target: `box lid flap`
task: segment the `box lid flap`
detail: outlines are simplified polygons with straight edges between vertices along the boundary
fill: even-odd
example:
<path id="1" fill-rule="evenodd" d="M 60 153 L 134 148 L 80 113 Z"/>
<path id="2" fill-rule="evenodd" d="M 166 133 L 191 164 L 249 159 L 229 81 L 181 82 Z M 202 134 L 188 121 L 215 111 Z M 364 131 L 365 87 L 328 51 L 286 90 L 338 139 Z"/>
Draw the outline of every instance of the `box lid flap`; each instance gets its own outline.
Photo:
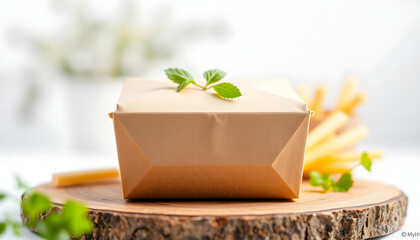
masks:
<path id="1" fill-rule="evenodd" d="M 127 78 L 123 87 L 122 93 L 118 102 L 116 113 L 157 112 L 169 113 L 186 112 L 281 112 L 308 113 L 307 106 L 296 94 L 287 82 L 280 80 L 274 85 L 275 91 L 268 92 L 257 89 L 250 84 L 245 82 L 234 82 L 241 91 L 243 96 L 232 100 L 228 100 L 222 99 L 216 96 L 213 90 L 204 91 L 192 85 L 189 86 L 179 93 L 176 92 L 176 84 L 169 82 L 165 82 L 153 81 L 135 78 Z"/>

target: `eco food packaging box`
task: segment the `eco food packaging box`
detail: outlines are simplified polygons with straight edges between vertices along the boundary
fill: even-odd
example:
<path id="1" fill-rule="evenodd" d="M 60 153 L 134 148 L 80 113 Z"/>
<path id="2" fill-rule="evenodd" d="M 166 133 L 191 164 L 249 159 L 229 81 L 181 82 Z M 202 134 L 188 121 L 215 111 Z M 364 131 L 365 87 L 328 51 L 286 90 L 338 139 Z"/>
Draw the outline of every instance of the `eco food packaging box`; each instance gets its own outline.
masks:
<path id="1" fill-rule="evenodd" d="M 295 93 L 287 82 L 277 82 L 274 90 L 270 88 L 270 93 L 251 87 L 245 83 L 238 84 L 243 96 L 233 100 L 222 99 L 209 92 L 191 87 L 185 89 L 180 93 L 176 93 L 176 86 L 169 83 L 130 78 L 125 81 L 116 111 L 110 114 L 114 124 L 123 194 L 125 199 L 180 198 L 298 198 L 302 179 L 303 162 L 310 115 L 306 105 Z"/>

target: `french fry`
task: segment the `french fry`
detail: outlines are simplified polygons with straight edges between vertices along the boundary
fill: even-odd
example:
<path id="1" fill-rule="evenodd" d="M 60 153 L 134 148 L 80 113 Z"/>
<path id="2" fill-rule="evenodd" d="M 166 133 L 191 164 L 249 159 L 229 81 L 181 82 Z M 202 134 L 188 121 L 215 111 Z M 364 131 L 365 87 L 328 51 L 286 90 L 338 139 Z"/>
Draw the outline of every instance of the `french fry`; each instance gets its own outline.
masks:
<path id="1" fill-rule="evenodd" d="M 348 120 L 348 115 L 341 111 L 337 111 L 328 116 L 324 121 L 317 126 L 311 131 L 309 132 L 308 136 L 306 149 L 309 150 L 318 143 L 324 139 L 329 135 L 335 132 L 343 126 L 345 125 Z"/>
<path id="2" fill-rule="evenodd" d="M 360 125 L 350 129 L 334 138 L 330 140 L 326 141 L 315 148 L 312 149 L 307 152 L 305 158 L 305 168 L 311 166 L 316 160 L 336 153 L 353 145 L 362 139 L 367 137 L 369 135 L 369 131 L 367 127 L 363 125 Z"/>
<path id="3" fill-rule="evenodd" d="M 363 152 L 349 151 L 347 152 L 340 152 L 336 154 L 329 156 L 324 157 L 316 160 L 311 166 L 305 167 L 304 172 L 308 173 L 311 171 L 321 171 L 319 170 L 325 171 L 324 169 L 336 168 L 334 167 L 337 166 L 346 166 L 344 163 L 340 165 L 340 163 L 345 162 L 357 163 L 360 162 Z M 373 161 L 374 160 L 382 159 L 383 151 L 379 149 L 377 150 L 372 150 L 367 152 Z M 337 163 L 338 165 L 335 164 Z"/>
<path id="4" fill-rule="evenodd" d="M 339 162 L 356 161 L 360 161 L 362 153 L 363 152 L 349 151 L 347 152 L 338 153 L 330 157 L 331 159 L 332 157 L 333 161 Z M 375 150 L 367 151 L 368 154 L 371 159 L 374 160 L 381 159 L 383 156 L 383 151 L 380 149 Z"/>
<path id="5" fill-rule="evenodd" d="M 337 104 L 334 110 L 341 110 L 346 106 L 347 106 L 352 99 L 356 92 L 356 90 L 359 84 L 359 80 L 356 78 L 352 77 L 348 77 L 345 81 L 341 92 L 338 99 Z"/>
<path id="6" fill-rule="evenodd" d="M 302 99 L 308 103 L 309 109 L 315 112 L 314 118 L 321 118 L 321 121 L 309 132 L 307 141 L 304 168 L 304 177 L 309 177 L 311 171 L 317 171 L 323 173 L 339 174 L 350 171 L 356 165 L 360 163 L 362 152 L 352 151 L 347 150 L 359 141 L 369 135 L 369 131 L 366 126 L 360 125 L 355 127 L 349 125 L 349 121 L 350 117 L 360 105 L 366 101 L 368 97 L 367 92 L 358 92 L 359 80 L 353 77 L 348 77 L 345 81 L 337 102 L 330 115 L 326 116 L 323 104 L 326 92 L 326 86 L 318 84 L 311 102 L 308 85 L 298 86 L 298 93 Z M 366 152 L 374 160 L 382 158 L 382 150 L 375 150 Z M 336 131 L 344 131 L 345 132 L 339 133 Z"/>
<path id="7" fill-rule="evenodd" d="M 298 85 L 297 89 L 297 93 L 302 99 L 303 100 L 308 104 L 311 102 L 311 95 L 309 86 L 306 84 L 300 84 L 302 85 Z"/>
<path id="8" fill-rule="evenodd" d="M 94 170 L 82 171 L 74 172 L 60 173 L 53 174 L 53 178 L 52 183 L 55 186 L 69 185 L 78 184 L 95 181 L 107 179 L 117 177 L 119 176 L 119 172 L 118 169 L 102 169 L 100 170 Z"/>
<path id="9" fill-rule="evenodd" d="M 317 171 L 323 173 L 328 173 L 333 174 L 340 173 L 344 173 L 352 170 L 352 167 L 356 166 L 360 161 L 337 162 L 332 161 L 334 162 L 329 162 L 325 164 L 321 164 L 314 166 L 310 169 L 305 169 L 304 176 L 309 176 L 311 171 Z"/>
<path id="10" fill-rule="evenodd" d="M 369 95 L 365 92 L 361 92 L 354 96 L 353 98 L 347 105 L 343 106 L 343 111 L 349 114 L 353 113 L 356 107 L 357 107 L 361 104 L 367 100 L 368 96 Z"/>
<path id="11" fill-rule="evenodd" d="M 316 88 L 314 97 L 312 102 L 310 105 L 310 109 L 315 112 L 314 118 L 319 118 L 323 116 L 324 115 L 324 111 L 323 104 L 325 96 L 327 89 L 326 85 L 318 85 Z"/>
<path id="12" fill-rule="evenodd" d="M 336 137 L 337 135 L 336 133 L 333 133 L 329 134 L 324 138 L 310 148 L 311 149 L 306 148 L 306 152 L 313 148 L 315 148 L 320 145 L 327 141 L 331 140 L 331 139 Z"/>
<path id="13" fill-rule="evenodd" d="M 350 161 L 346 162 L 332 162 L 327 165 L 322 166 L 322 168 L 324 172 L 335 173 L 343 173 L 348 171 L 355 166 L 361 162 L 359 161 Z"/>

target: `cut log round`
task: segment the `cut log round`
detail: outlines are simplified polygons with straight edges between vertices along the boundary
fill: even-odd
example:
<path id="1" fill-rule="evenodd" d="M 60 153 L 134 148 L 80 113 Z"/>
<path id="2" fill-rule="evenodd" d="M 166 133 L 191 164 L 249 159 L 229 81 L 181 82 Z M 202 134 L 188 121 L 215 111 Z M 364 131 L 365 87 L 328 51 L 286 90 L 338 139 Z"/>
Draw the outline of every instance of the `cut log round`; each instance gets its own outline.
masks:
<path id="1" fill-rule="evenodd" d="M 56 188 L 49 184 L 38 186 L 36 190 L 48 195 L 54 203 L 54 209 L 60 210 L 66 200 L 73 199 L 86 204 L 90 211 L 89 215 L 94 224 L 93 235 L 83 236 L 83 239 L 278 239 L 365 239 L 389 234 L 397 230 L 403 225 L 407 208 L 407 197 L 399 190 L 390 186 L 374 182 L 357 180 L 353 188 L 347 193 L 323 192 L 304 181 L 300 199 L 292 200 L 242 200 L 170 201 L 166 200 L 128 201 L 123 199 L 119 179 L 62 188 Z M 24 215 L 23 220 L 28 221 Z"/>

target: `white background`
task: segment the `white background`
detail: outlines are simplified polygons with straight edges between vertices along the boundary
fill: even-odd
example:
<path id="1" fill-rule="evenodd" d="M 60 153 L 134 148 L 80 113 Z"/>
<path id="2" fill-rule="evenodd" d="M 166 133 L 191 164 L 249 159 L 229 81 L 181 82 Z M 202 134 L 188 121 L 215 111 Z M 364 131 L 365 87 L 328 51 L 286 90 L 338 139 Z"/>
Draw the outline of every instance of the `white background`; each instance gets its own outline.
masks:
<path id="1" fill-rule="evenodd" d="M 385 159 L 376 165 L 371 175 L 359 173 L 360 177 L 373 179 L 394 185 L 404 190 L 410 198 L 409 212 L 404 231 L 420 231 L 418 215 L 420 211 L 415 204 L 420 200 L 416 177 L 420 168 L 420 112 L 419 108 L 420 96 L 420 2 L 415 0 L 349 1 L 277 1 L 273 0 L 255 1 L 204 1 L 180 0 L 139 1 L 139 19 L 148 26 L 153 24 L 159 11 L 164 11 L 170 20 L 165 26 L 168 33 L 175 32 L 187 24 L 222 25 L 224 32 L 220 37 L 202 37 L 179 47 L 175 56 L 157 64 L 142 76 L 164 79 L 162 69 L 171 66 L 185 67 L 197 76 L 206 69 L 216 67 L 228 72 L 228 76 L 234 79 L 250 78 L 287 77 L 294 86 L 300 83 L 326 83 L 329 87 L 328 104 L 332 105 L 344 78 L 351 75 L 361 78 L 361 88 L 369 93 L 370 99 L 359 111 L 360 116 L 371 131 L 370 137 L 360 145 L 360 149 L 383 148 L 385 152 Z M 54 35 L 60 24 L 52 8 L 61 1 L 40 1 L 18 0 L 0 2 L 0 107 L 1 111 L 0 126 L 0 188 L 13 191 L 12 176 L 17 173 L 33 184 L 49 181 L 52 172 L 117 165 L 111 122 L 106 120 L 106 111 L 112 111 L 119 91 L 118 81 L 98 101 L 83 107 L 90 120 L 100 118 L 103 123 L 95 132 L 84 131 L 88 126 L 79 126 L 86 134 L 77 136 L 76 141 L 83 139 L 99 144 L 82 149 L 76 148 L 69 132 L 73 131 L 69 119 L 68 106 L 81 99 L 62 97 L 70 92 L 65 82 L 51 72 L 39 70 L 24 40 L 26 35 Z M 119 1 L 89 1 L 93 16 L 113 18 L 119 6 Z M 36 84 L 40 89 L 29 110 L 24 107 L 31 84 Z M 38 76 L 34 82 L 27 81 L 35 67 Z M 389 238 L 400 239 L 398 233 Z M 11 215 L 18 216 L 11 209 Z M 94 112 L 91 108 L 100 109 Z"/>

